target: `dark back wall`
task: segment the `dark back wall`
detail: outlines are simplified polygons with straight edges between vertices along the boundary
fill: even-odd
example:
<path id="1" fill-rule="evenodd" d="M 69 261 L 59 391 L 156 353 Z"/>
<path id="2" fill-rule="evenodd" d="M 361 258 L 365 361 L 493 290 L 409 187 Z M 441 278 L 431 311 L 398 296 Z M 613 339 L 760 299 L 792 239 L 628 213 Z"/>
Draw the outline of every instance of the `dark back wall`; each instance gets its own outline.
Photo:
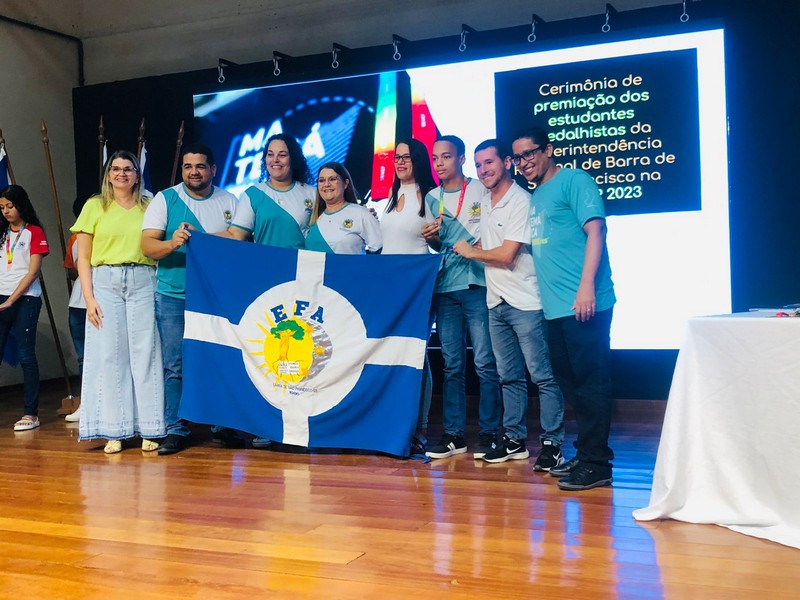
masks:
<path id="1" fill-rule="evenodd" d="M 735 311 L 800 301 L 800 270 L 795 265 L 800 243 L 791 214 L 795 182 L 791 176 L 794 155 L 790 133 L 797 133 L 800 84 L 795 61 L 800 54 L 800 38 L 797 34 L 800 5 L 793 0 L 777 1 L 706 0 L 689 3 L 690 22 L 680 23 L 681 4 L 615 14 L 610 34 L 599 33 L 600 17 L 590 17 L 538 25 L 535 48 L 525 41 L 530 25 L 470 34 L 468 52 L 458 53 L 458 36 L 403 44 L 403 61 L 393 62 L 391 46 L 346 50 L 340 56 L 341 68 L 332 71 L 330 54 L 291 58 L 281 62 L 281 76 L 274 77 L 272 61 L 226 68 L 226 83 L 218 84 L 216 68 L 199 71 L 75 88 L 73 95 L 78 195 L 87 197 L 98 190 L 98 122 L 102 115 L 110 152 L 117 149 L 136 149 L 140 119 L 146 119 L 146 135 L 154 189 L 168 188 L 179 124 L 185 122 L 184 142 L 194 141 L 192 94 L 429 65 L 433 56 L 437 63 L 625 39 L 655 34 L 673 33 L 723 24 L 726 31 L 726 62 L 729 126 L 731 248 L 733 307 Z M 614 351 L 615 396 L 621 398 L 666 399 L 677 353 L 673 351 Z M 755 174 L 767 159 L 773 162 L 773 173 Z M 675 294 L 692 294 L 689 290 L 676 290 Z"/>

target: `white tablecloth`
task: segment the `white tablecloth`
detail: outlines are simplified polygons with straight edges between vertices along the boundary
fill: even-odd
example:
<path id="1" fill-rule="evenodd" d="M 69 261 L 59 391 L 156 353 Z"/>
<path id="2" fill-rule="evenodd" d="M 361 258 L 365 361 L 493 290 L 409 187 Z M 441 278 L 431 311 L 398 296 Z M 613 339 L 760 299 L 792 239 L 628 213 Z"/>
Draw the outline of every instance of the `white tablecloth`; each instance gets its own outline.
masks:
<path id="1" fill-rule="evenodd" d="M 695 523 L 714 523 L 742 533 L 800 548 L 800 318 L 774 318 L 775 311 L 690 319 L 685 341 L 679 353 L 671 388 L 657 458 L 649 506 L 632 513 L 637 520 L 668 518 Z"/>

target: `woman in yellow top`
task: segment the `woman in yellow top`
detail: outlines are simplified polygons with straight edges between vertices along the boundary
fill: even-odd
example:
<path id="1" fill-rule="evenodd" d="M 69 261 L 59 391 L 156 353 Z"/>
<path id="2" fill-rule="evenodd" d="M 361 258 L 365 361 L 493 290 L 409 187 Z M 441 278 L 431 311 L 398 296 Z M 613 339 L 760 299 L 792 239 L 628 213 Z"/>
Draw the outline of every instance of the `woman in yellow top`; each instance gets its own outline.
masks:
<path id="1" fill-rule="evenodd" d="M 162 360 L 154 312 L 155 262 L 142 254 L 140 245 L 142 224 L 147 201 L 142 195 L 139 166 L 134 154 L 119 150 L 108 159 L 100 194 L 88 200 L 71 231 L 78 234 L 78 259 L 77 266 L 87 310 L 87 319 L 81 399 L 80 439 L 107 438 L 105 453 L 112 454 L 122 450 L 121 440 L 138 435 L 142 437 L 142 450 L 153 451 L 159 447 L 153 439 L 165 436 Z"/>

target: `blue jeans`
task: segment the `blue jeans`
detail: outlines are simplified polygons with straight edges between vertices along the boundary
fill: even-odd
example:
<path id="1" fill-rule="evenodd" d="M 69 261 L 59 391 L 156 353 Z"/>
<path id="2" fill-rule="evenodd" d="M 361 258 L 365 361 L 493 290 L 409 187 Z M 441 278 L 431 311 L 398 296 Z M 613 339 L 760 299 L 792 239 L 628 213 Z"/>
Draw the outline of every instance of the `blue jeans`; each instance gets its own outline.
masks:
<path id="1" fill-rule="evenodd" d="M 486 299 L 486 287 L 474 286 L 468 289 L 434 294 L 437 325 L 444 363 L 443 404 L 443 424 L 445 433 L 463 438 L 466 424 L 466 401 L 465 378 L 466 356 L 466 334 L 468 330 L 473 349 L 474 362 L 480 385 L 479 416 L 479 434 L 497 434 L 500 426 L 501 395 L 495 359 L 491 346 Z"/>
<path id="2" fill-rule="evenodd" d="M 558 446 L 562 445 L 564 437 L 564 398 L 552 370 L 547 340 L 547 324 L 542 310 L 522 311 L 504 302 L 489 309 L 489 324 L 492 343 L 503 393 L 504 414 L 503 423 L 506 435 L 513 440 L 524 440 L 528 437 L 526 423 L 528 404 L 528 393 L 525 372 L 526 364 L 532 381 L 538 388 L 540 404 L 540 422 L 543 432 L 540 436 L 540 441 L 549 440 Z"/>
<path id="3" fill-rule="evenodd" d="M 87 322 L 81 393 L 81 414 L 79 431 L 81 440 L 97 438 L 124 439 L 139 435 L 145 438 L 156 438 L 165 436 L 163 387 L 161 349 L 154 314 L 155 268 L 142 265 L 102 265 L 92 268 L 92 283 L 95 298 L 103 314 L 102 325 L 99 329 Z"/>
<path id="4" fill-rule="evenodd" d="M 68 316 L 68 323 L 72 340 L 76 353 L 77 358 L 79 375 L 82 374 L 84 352 L 86 321 L 86 308 L 69 307 Z"/>
<path id="5" fill-rule="evenodd" d="M 183 436 L 188 436 L 190 432 L 185 420 L 180 419 L 178 415 L 182 393 L 182 348 L 184 333 L 184 320 L 185 300 L 155 293 L 155 310 L 156 320 L 161 340 L 163 367 L 165 403 L 165 420 L 168 434 Z"/>
<path id="6" fill-rule="evenodd" d="M 2 356 L 9 334 L 12 330 L 17 344 L 18 359 L 23 371 L 23 378 L 24 414 L 34 416 L 38 415 L 40 383 L 38 363 L 35 352 L 35 346 L 37 325 L 42 303 L 41 298 L 32 296 L 22 296 L 7 310 L 0 312 L 0 356 Z M 5 302 L 9 296 L 0 295 L 0 303 Z"/>
<path id="7" fill-rule="evenodd" d="M 608 443 L 613 404 L 610 357 L 610 330 L 613 308 L 597 313 L 591 320 L 582 323 L 571 316 L 548 321 L 549 344 L 553 369 L 563 391 L 573 404 L 577 427 L 577 438 L 574 443 L 579 461 L 608 466 L 614 455 Z"/>

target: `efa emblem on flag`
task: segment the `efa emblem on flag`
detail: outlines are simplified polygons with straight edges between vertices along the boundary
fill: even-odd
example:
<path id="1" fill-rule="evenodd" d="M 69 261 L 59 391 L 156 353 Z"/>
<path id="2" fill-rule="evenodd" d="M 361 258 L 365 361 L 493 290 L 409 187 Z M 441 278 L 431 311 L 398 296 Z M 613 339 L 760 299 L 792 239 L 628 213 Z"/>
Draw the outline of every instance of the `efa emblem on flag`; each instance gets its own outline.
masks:
<path id="1" fill-rule="evenodd" d="M 297 299 L 289 310 L 282 304 L 272 307 L 264 316 L 264 322 L 256 323 L 265 336 L 247 340 L 248 343 L 256 345 L 257 349 L 251 351 L 251 355 L 264 358 L 259 366 L 265 376 L 273 382 L 273 386 L 295 394 L 292 384 L 296 384 L 319 375 L 330 360 L 333 348 L 330 338 L 324 328 L 324 307 L 318 306 L 313 312 L 309 310 L 311 302 Z"/>
<path id="2" fill-rule="evenodd" d="M 285 413 L 305 412 L 301 421 L 306 421 L 309 415 L 324 413 L 340 402 L 353 388 L 361 375 L 363 364 L 353 358 L 352 349 L 363 348 L 367 340 L 367 332 L 361 316 L 348 300 L 330 288 L 320 285 L 314 292 L 315 301 L 305 300 L 303 279 L 280 284 L 267 290 L 253 301 L 245 311 L 238 325 L 240 338 L 246 341 L 248 347 L 242 348 L 242 357 L 246 371 L 251 381 L 267 402 Z M 301 406 L 296 403 L 302 398 L 307 398 Z"/>

